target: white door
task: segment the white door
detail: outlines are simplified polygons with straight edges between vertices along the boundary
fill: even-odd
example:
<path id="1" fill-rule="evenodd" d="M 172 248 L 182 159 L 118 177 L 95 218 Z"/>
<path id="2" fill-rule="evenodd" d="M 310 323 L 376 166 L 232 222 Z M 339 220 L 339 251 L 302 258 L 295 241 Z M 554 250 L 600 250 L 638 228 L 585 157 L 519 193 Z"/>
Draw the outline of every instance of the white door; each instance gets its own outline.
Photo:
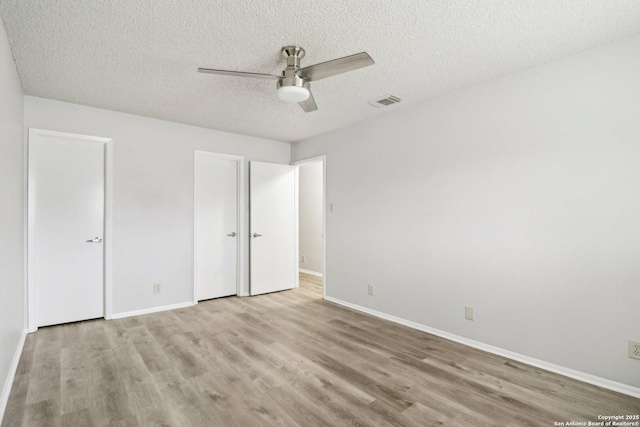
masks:
<path id="1" fill-rule="evenodd" d="M 238 245 L 239 239 L 238 214 L 239 188 L 238 184 L 239 160 L 218 157 L 216 154 L 196 151 L 195 156 L 194 190 L 195 234 L 195 287 L 197 300 L 202 300 L 237 294 L 238 268 Z"/>
<path id="2" fill-rule="evenodd" d="M 29 309 L 35 311 L 35 327 L 104 317 L 104 262 L 103 253 L 105 185 L 105 143 L 96 138 L 74 135 L 30 130 L 29 145 L 29 243 L 29 286 L 34 288 Z"/>
<path id="3" fill-rule="evenodd" d="M 250 241 L 251 249 L 250 253 L 251 295 L 255 295 L 288 289 L 292 289 L 295 284 L 296 262 L 295 247 L 295 166 L 257 162 L 250 162 Z"/>

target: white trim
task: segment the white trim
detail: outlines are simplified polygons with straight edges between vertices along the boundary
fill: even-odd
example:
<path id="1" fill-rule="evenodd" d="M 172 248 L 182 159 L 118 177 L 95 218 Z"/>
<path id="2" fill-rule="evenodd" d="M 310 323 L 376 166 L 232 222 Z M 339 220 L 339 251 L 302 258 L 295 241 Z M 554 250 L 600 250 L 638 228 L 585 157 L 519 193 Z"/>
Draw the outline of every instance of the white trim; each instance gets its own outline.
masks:
<path id="1" fill-rule="evenodd" d="M 193 305 L 197 305 L 191 301 L 186 302 L 174 304 L 163 306 L 153 307 L 145 309 L 130 311 L 131 312 L 116 313 L 112 314 L 112 319 L 118 319 L 148 314 L 170 310 L 195 306 Z"/>
<path id="2" fill-rule="evenodd" d="M 326 161 L 326 155 L 319 155 L 321 156 L 317 156 L 292 162 L 290 164 L 294 166 L 300 166 L 306 164 L 314 163 L 322 161 L 322 162 Z"/>
<path id="3" fill-rule="evenodd" d="M 225 154 L 198 150 L 194 150 L 193 176 L 194 178 L 194 206 L 195 204 L 195 158 L 199 155 L 226 160 L 231 160 L 237 162 L 237 214 L 238 239 L 237 256 L 237 266 L 236 275 L 237 279 L 236 292 L 237 296 L 249 296 L 249 291 L 245 284 L 245 245 L 248 235 L 245 231 L 245 157 L 236 155 Z M 198 303 L 197 297 L 196 280 L 195 274 L 197 266 L 196 247 L 196 224 L 195 217 L 196 213 L 194 208 L 193 227 L 193 234 L 194 238 L 193 245 L 193 302 L 194 305 Z"/>
<path id="4" fill-rule="evenodd" d="M 238 159 L 238 225 L 239 229 L 238 252 L 238 296 L 249 296 L 249 291 L 247 282 L 245 279 L 245 263 L 246 265 L 245 249 L 248 239 L 248 234 L 245 227 L 246 202 L 245 199 L 245 164 L 246 162 L 244 156 L 236 156 Z"/>
<path id="5" fill-rule="evenodd" d="M 302 273 L 318 277 L 323 277 L 323 275 L 322 273 L 309 270 L 301 269 L 300 267 L 299 272 Z"/>
<path id="6" fill-rule="evenodd" d="M 418 330 L 432 334 L 446 339 L 452 341 L 507 358 L 549 371 L 587 383 L 628 395 L 633 397 L 640 398 L 640 388 L 621 383 L 561 366 L 490 345 L 453 334 L 408 320 L 335 298 L 325 296 L 325 300 L 387 320 Z"/>
<path id="7" fill-rule="evenodd" d="M 29 270 L 28 259 L 28 230 L 29 226 L 28 213 L 28 200 L 29 196 L 28 191 L 28 178 L 29 180 L 28 169 L 29 160 L 28 153 L 28 128 L 23 128 L 23 215 L 25 220 L 23 222 L 23 309 L 23 324 L 28 333 L 29 323 L 29 297 L 28 274 Z"/>
<path id="8" fill-rule="evenodd" d="M 103 250 L 104 262 L 103 266 L 104 294 L 104 316 L 106 320 L 112 319 L 113 305 L 113 277 L 112 273 L 113 265 L 113 216 L 112 211 L 113 189 L 113 141 L 110 139 L 105 142 L 105 169 L 104 232 L 104 243 Z"/>
<path id="9" fill-rule="evenodd" d="M 299 273 L 300 271 L 299 266 L 300 260 L 299 237 L 299 168 L 295 166 L 294 173 L 294 256 L 294 288 L 299 288 Z"/>
<path id="10" fill-rule="evenodd" d="M 103 317 L 110 320 L 112 311 L 112 268 L 113 226 L 112 207 L 113 185 L 113 140 L 109 138 L 63 132 L 29 128 L 27 138 L 27 219 L 27 330 L 34 333 L 37 329 L 36 304 L 37 293 L 34 284 L 30 280 L 35 277 L 35 267 L 36 263 L 35 250 L 35 189 L 30 183 L 35 182 L 35 170 L 31 166 L 35 160 L 34 151 L 29 143 L 33 137 L 53 137 L 74 139 L 86 142 L 95 142 L 104 144 L 104 181 L 105 185 L 104 200 L 103 269 Z"/>
<path id="11" fill-rule="evenodd" d="M 323 168 L 322 175 L 323 173 L 323 186 L 322 190 L 323 206 L 322 214 L 323 214 L 322 222 L 323 226 L 323 271 L 321 272 L 319 277 L 323 277 L 323 298 L 327 299 L 326 291 L 327 287 L 327 279 L 326 275 L 327 267 L 327 229 L 326 224 L 327 204 L 326 191 L 327 187 L 326 178 L 326 155 L 322 155 L 289 163 L 294 166 L 299 166 L 311 163 L 322 162 Z M 298 273 L 295 277 L 298 277 L 300 271 L 307 272 L 306 270 L 299 269 L 299 259 L 296 257 L 296 266 Z M 299 244 L 298 239 L 296 239 L 296 245 Z M 296 204 L 296 210 L 297 208 L 297 202 Z"/>
<path id="12" fill-rule="evenodd" d="M 8 401 L 19 362 L 22 352 L 28 331 L 25 329 L 21 333 L 9 370 L 0 398 L 0 424 L 2 424 L 3 417 L 5 412 Z"/>
<path id="13" fill-rule="evenodd" d="M 35 275 L 35 236 L 33 231 L 35 228 L 35 191 L 31 183 L 35 182 L 35 173 L 34 168 L 30 167 L 35 161 L 35 155 L 34 150 L 30 143 L 32 132 L 30 128 L 27 138 L 28 155 L 27 166 L 28 175 L 27 178 L 27 279 L 27 323 L 27 328 L 29 332 L 35 332 L 37 329 L 37 322 L 35 312 L 35 303 L 36 299 L 35 284 L 31 283 Z"/>

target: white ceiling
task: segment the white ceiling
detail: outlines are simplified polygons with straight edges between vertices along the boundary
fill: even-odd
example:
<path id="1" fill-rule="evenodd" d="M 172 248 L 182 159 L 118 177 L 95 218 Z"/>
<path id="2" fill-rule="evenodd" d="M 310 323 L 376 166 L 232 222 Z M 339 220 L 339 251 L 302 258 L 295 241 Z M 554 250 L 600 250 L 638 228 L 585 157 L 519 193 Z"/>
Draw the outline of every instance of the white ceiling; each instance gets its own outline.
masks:
<path id="1" fill-rule="evenodd" d="M 491 0 L 487 1 L 417 0 L 172 0 L 120 0 L 98 1 L 64 0 L 3 0 L 0 10 L 26 94 L 254 136 L 292 142 L 320 134 L 457 89 L 619 39 L 640 34 L 640 0 Z M 376 65 L 311 84 L 319 110 L 305 114 L 298 105 L 279 102 L 273 81 L 246 79 L 197 73 L 197 67 L 217 68 L 278 74 L 285 67 L 279 48 L 296 43 L 308 51 L 301 64 L 305 66 L 366 50 L 375 59 Z M 402 104 L 378 110 L 366 101 L 390 93 L 405 99 Z"/>

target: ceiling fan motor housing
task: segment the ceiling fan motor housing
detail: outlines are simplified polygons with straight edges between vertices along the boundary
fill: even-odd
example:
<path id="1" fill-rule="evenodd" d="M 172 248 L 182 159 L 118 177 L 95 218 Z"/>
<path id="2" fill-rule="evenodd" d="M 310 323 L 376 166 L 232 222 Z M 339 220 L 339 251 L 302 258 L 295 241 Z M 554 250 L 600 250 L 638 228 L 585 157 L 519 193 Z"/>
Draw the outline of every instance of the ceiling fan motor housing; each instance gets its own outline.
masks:
<path id="1" fill-rule="evenodd" d="M 299 76 L 297 73 L 300 68 L 300 59 L 304 57 L 305 53 L 304 49 L 297 46 L 287 46 L 282 48 L 283 55 L 287 57 L 287 66 L 282 73 L 282 78 L 276 82 L 278 95 L 282 100 L 289 102 L 302 102 L 309 98 L 309 83 Z"/>
<path id="2" fill-rule="evenodd" d="M 277 88 L 279 89 L 284 86 L 291 86 L 304 87 L 308 83 L 297 74 L 295 70 L 285 69 L 282 74 L 283 78 L 277 81 Z"/>

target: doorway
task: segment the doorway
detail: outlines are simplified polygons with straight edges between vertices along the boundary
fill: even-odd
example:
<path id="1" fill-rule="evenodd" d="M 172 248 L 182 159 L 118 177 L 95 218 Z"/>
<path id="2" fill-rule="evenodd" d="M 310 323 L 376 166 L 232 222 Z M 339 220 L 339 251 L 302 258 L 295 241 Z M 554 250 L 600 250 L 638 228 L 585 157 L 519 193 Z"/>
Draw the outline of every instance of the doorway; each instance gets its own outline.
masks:
<path id="1" fill-rule="evenodd" d="M 294 163 L 298 168 L 298 252 L 299 286 L 313 294 L 325 297 L 325 160 L 324 156 Z"/>

